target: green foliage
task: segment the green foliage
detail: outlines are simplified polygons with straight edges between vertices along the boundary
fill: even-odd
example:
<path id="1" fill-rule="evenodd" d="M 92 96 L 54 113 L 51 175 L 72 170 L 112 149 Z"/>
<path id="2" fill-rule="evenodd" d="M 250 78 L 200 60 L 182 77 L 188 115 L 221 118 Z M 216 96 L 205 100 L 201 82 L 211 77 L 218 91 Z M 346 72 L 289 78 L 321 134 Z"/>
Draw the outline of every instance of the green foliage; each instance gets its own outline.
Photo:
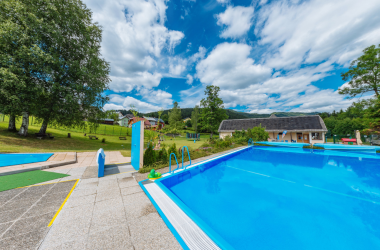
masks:
<path id="1" fill-rule="evenodd" d="M 146 150 L 145 151 L 143 158 L 143 165 L 146 166 L 150 165 L 156 162 L 156 154 L 154 150 L 153 151 L 153 146 L 151 142 L 150 144 Z"/>
<path id="2" fill-rule="evenodd" d="M 377 98 L 379 96 L 380 80 L 380 45 L 377 47 L 373 45 L 363 50 L 364 54 L 357 59 L 352 62 L 350 67 L 348 71 L 341 74 L 343 81 L 349 81 L 347 86 L 339 90 L 339 94 L 349 95 L 350 97 L 354 97 L 365 93 L 374 91 Z"/>
<path id="3" fill-rule="evenodd" d="M 375 130 L 373 131 L 379 132 L 380 130 L 380 97 L 375 100 L 374 105 L 369 107 L 365 112 L 365 118 L 369 119 L 369 125 L 370 129 Z"/>
<path id="4" fill-rule="evenodd" d="M 360 130 L 364 129 L 364 127 L 362 123 L 357 119 L 355 119 L 345 118 L 345 119 L 337 121 L 334 129 L 333 132 L 332 130 L 333 134 L 345 135 L 350 134 L 351 136 L 355 136 L 355 130 Z"/>
<path id="5" fill-rule="evenodd" d="M 188 128 L 191 128 L 192 126 L 192 124 L 191 120 L 187 120 L 185 124 Z"/>
<path id="6" fill-rule="evenodd" d="M 212 138 L 213 133 L 218 130 L 220 124 L 222 120 L 228 119 L 228 117 L 225 110 L 224 111 L 223 101 L 218 94 L 220 90 L 219 86 L 207 85 L 205 92 L 206 98 L 202 99 L 201 102 L 202 109 L 200 117 L 200 125 L 203 130 L 211 133 Z"/>
<path id="7" fill-rule="evenodd" d="M 104 143 L 106 142 L 106 139 L 104 137 L 101 142 Z"/>
<path id="8" fill-rule="evenodd" d="M 160 162 L 167 163 L 168 161 L 168 154 L 166 149 L 164 148 L 158 152 L 157 162 L 158 161 L 162 161 Z"/>
<path id="9" fill-rule="evenodd" d="M 251 138 L 254 142 L 259 141 L 267 141 L 269 137 L 269 133 L 265 131 L 265 127 L 261 127 L 261 123 L 260 126 L 255 127 L 246 131 L 245 130 L 239 131 L 236 130 L 233 134 L 232 139 L 234 141 L 238 143 L 242 143 L 249 142 L 247 141 Z"/>
<path id="10" fill-rule="evenodd" d="M 176 144 L 174 143 L 169 147 L 168 151 L 168 155 L 170 158 L 170 154 L 173 153 L 176 155 L 176 156 L 178 160 L 178 153 L 176 148 Z"/>
<path id="11" fill-rule="evenodd" d="M 172 133 L 177 133 L 178 130 L 182 129 L 184 125 L 182 121 L 181 109 L 179 107 L 177 102 L 173 102 L 173 107 L 169 113 L 169 123 Z"/>
<path id="12" fill-rule="evenodd" d="M 163 114 L 161 119 L 166 123 L 164 124 L 168 124 L 169 122 L 169 118 L 168 114 Z"/>
<path id="13" fill-rule="evenodd" d="M 200 106 L 196 105 L 192 113 L 191 114 L 191 121 L 192 127 L 195 132 L 196 134 L 197 132 L 198 125 L 199 115 L 199 107 Z"/>

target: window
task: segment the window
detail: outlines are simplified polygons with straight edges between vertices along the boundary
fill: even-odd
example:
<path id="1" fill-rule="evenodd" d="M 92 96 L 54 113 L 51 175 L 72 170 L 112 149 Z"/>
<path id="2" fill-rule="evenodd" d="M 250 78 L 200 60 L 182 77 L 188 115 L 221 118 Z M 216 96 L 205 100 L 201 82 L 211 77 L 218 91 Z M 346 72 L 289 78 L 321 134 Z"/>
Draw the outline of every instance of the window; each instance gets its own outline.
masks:
<path id="1" fill-rule="evenodd" d="M 313 140 L 322 140 L 322 133 L 311 133 L 312 139 Z"/>

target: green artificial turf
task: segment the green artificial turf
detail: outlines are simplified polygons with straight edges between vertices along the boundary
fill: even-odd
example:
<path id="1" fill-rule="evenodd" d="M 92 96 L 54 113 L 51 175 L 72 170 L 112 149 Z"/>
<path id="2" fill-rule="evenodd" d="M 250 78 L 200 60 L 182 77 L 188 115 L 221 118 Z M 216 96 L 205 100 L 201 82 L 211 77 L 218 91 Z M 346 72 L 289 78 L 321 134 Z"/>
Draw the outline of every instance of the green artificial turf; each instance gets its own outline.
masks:
<path id="1" fill-rule="evenodd" d="M 52 172 L 37 170 L 33 171 L 32 171 L 15 174 L 12 175 L 0 176 L 0 192 L 3 191 L 20 187 L 22 187 L 35 184 L 65 177 L 69 175 Z"/>

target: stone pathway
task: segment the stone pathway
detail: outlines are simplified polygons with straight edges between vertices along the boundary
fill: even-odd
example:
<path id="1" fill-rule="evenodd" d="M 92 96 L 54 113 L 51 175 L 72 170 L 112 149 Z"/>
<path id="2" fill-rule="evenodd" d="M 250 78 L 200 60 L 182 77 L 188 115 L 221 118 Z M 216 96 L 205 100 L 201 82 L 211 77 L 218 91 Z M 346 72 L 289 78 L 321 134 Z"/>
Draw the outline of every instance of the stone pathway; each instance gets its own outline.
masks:
<path id="1" fill-rule="evenodd" d="M 39 249 L 182 249 L 177 241 L 159 215 L 156 210 L 130 173 L 107 176 L 99 179 L 97 178 L 85 179 L 80 181 L 66 204 L 60 213 L 41 245 Z"/>
<path id="2" fill-rule="evenodd" d="M 66 198 L 76 181 L 68 181 L 59 183 L 15 189 L 0 192 L 0 249 L 18 249 L 37 249 L 48 231 L 48 225 Z"/>

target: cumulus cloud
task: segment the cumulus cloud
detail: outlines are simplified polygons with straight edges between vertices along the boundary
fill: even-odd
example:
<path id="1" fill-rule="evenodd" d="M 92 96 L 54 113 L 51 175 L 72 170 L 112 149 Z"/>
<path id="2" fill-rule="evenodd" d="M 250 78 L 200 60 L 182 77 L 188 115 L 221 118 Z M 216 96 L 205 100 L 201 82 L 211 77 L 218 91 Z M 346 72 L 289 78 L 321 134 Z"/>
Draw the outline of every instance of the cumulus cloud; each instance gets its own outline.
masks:
<path id="1" fill-rule="evenodd" d="M 197 78 L 199 78 L 202 83 L 217 85 L 224 89 L 238 89 L 245 88 L 249 86 L 263 81 L 269 78 L 271 74 L 271 69 L 259 64 L 255 64 L 253 59 L 249 58 L 251 47 L 245 44 L 231 43 L 224 43 L 218 45 L 207 57 L 198 63 L 196 67 L 197 73 Z"/>
<path id="2" fill-rule="evenodd" d="M 165 27 L 167 5 L 164 0 L 151 0 L 147 1 L 133 0 L 117 0 L 113 1 L 85 0 L 85 4 L 93 11 L 93 20 L 99 23 L 103 28 L 102 45 L 102 55 L 111 65 L 111 80 L 110 89 L 119 92 L 126 92 L 143 87 L 150 88 L 158 86 L 162 76 L 162 72 L 157 67 L 157 61 L 161 59 L 163 49 L 172 52 L 175 46 L 179 44 L 184 36 L 182 32 L 169 29 Z"/>
<path id="3" fill-rule="evenodd" d="M 142 99 L 146 101 L 154 104 L 158 104 L 165 108 L 172 104 L 173 102 L 172 98 L 172 94 L 162 90 L 142 89 L 139 93 L 140 96 L 142 96 Z"/>
<path id="4" fill-rule="evenodd" d="M 146 102 L 144 102 L 129 96 L 125 97 L 121 96 L 116 97 L 116 95 L 113 95 L 113 98 L 117 98 L 119 101 L 119 97 L 120 98 L 124 99 L 121 105 L 118 105 L 113 103 L 109 103 L 104 106 L 105 111 L 106 110 L 123 110 L 121 109 L 129 110 L 132 104 L 133 105 L 134 105 L 138 111 L 144 113 L 156 111 L 160 109 L 160 107 Z"/>
<path id="5" fill-rule="evenodd" d="M 174 76 L 179 76 L 186 70 L 187 64 L 187 59 L 183 59 L 183 58 L 176 56 L 178 57 L 173 57 L 169 59 L 169 73 L 173 75 Z"/>
<path id="6" fill-rule="evenodd" d="M 186 83 L 190 85 L 193 83 L 193 77 L 189 74 L 185 77 L 187 77 L 187 79 Z"/>
<path id="7" fill-rule="evenodd" d="M 303 64 L 309 64 L 318 63 L 323 61 L 329 59 L 340 64 L 344 64 L 360 55 L 361 51 L 366 47 L 373 44 L 377 44 L 380 39 L 380 15 L 378 15 L 380 8 L 380 1 L 376 0 L 367 0 L 364 2 L 353 0 L 339 0 L 335 1 L 325 0 L 314 0 L 298 2 L 284 0 L 282 1 L 276 1 L 262 8 L 258 15 L 258 20 L 255 31 L 256 35 L 260 37 L 259 43 L 263 45 L 269 45 L 269 50 L 266 57 L 267 65 L 278 69 L 294 69 Z"/>
<path id="8" fill-rule="evenodd" d="M 250 28 L 253 22 L 253 17 L 254 9 L 252 6 L 248 7 L 238 6 L 234 7 L 230 5 L 224 12 L 217 15 L 217 20 L 218 18 L 217 24 L 220 26 L 227 26 L 223 31 L 219 37 L 226 38 L 237 38 L 242 36 L 246 34 L 246 33 Z"/>

